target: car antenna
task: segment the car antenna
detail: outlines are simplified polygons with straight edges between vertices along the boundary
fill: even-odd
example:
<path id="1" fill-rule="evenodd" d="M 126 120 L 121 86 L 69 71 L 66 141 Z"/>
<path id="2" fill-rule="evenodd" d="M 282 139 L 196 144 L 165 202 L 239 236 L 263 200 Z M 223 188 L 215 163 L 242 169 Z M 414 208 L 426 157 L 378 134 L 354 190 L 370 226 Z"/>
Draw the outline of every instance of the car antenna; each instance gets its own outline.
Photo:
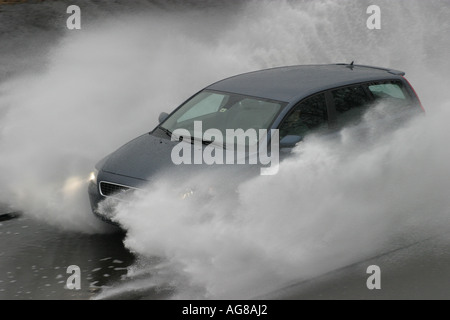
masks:
<path id="1" fill-rule="evenodd" d="M 352 70 L 353 70 L 354 66 L 354 61 L 353 61 L 346 67 L 348 68 Z"/>

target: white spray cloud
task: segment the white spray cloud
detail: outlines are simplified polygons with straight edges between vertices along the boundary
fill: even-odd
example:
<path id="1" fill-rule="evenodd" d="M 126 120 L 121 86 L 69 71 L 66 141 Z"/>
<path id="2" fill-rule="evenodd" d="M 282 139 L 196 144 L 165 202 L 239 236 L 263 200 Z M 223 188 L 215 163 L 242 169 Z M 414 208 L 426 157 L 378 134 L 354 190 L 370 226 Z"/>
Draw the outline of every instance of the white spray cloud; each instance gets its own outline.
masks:
<path id="1" fill-rule="evenodd" d="M 370 256 L 392 246 L 392 240 L 401 241 L 397 245 L 404 245 L 442 231 L 438 226 L 449 219 L 447 192 L 450 187 L 449 174 L 436 169 L 443 166 L 442 159 L 450 159 L 448 150 L 434 148 L 436 139 L 442 135 L 442 126 L 436 126 L 440 119 L 420 117 L 406 127 L 385 135 L 372 134 L 370 146 L 352 138 L 358 127 L 342 131 L 339 139 L 330 140 L 313 137 L 298 148 L 296 155 L 282 163 L 280 172 L 272 177 L 259 176 L 238 186 L 237 200 L 231 201 L 220 194 L 211 195 L 208 202 L 191 200 L 178 200 L 177 196 L 185 187 L 206 188 L 221 182 L 207 175 L 197 177 L 174 187 L 173 179 L 163 178 L 155 182 L 157 190 L 140 195 L 131 201 L 120 204 L 116 218 L 129 231 L 125 243 L 130 249 L 145 257 L 165 257 L 164 265 L 181 278 L 179 286 L 186 286 L 186 280 L 197 295 L 199 287 L 204 289 L 203 298 L 251 298 L 274 290 L 292 282 L 307 279 Z M 187 290 L 180 293 L 182 297 L 190 294 Z M 423 168 L 425 160 L 430 167 Z M 147 268 L 155 267 L 153 262 Z"/>
<path id="2" fill-rule="evenodd" d="M 179 289 L 176 297 L 198 297 L 200 287 L 200 297 L 225 298 L 250 298 L 269 292 L 289 283 L 312 277 L 370 256 L 378 252 L 438 233 L 448 216 L 447 190 L 449 186 L 446 165 L 449 154 L 442 146 L 450 133 L 444 126 L 447 115 L 448 96 L 443 89 L 448 81 L 429 89 L 428 80 L 443 77 L 422 57 L 427 54 L 440 63 L 442 70 L 448 70 L 450 65 L 428 50 L 426 33 L 438 32 L 439 23 L 421 20 L 423 25 L 410 28 L 428 30 L 419 33 L 405 29 L 411 18 L 435 10 L 417 3 L 382 5 L 386 23 L 381 34 L 373 34 L 358 25 L 366 22 L 359 12 L 365 5 L 354 6 L 354 2 L 305 2 L 298 3 L 286 2 L 276 6 L 266 2 L 261 5 L 251 1 L 234 28 L 228 29 L 223 36 L 224 41 L 240 56 L 245 54 L 262 66 L 304 63 L 347 61 L 350 57 L 361 63 L 394 67 L 406 70 L 430 110 L 426 119 L 420 118 L 390 134 L 384 132 L 390 127 L 372 126 L 366 134 L 371 146 L 363 145 L 354 128 L 342 131 L 340 143 L 315 138 L 304 143 L 297 157 L 284 163 L 281 172 L 273 177 L 259 177 L 239 186 L 239 203 L 223 201 L 217 195 L 207 204 L 198 205 L 172 200 L 183 188 L 213 184 L 209 176 L 187 181 L 176 190 L 170 178 L 157 180 L 158 190 L 119 207 L 117 219 L 127 228 L 128 234 L 125 244 L 133 251 L 145 257 L 165 256 L 164 268 L 172 270 L 172 277 L 158 273 L 162 266 L 153 262 L 140 267 L 153 271 L 149 287 L 155 287 L 155 278 L 174 284 Z M 398 39 L 408 41 L 409 49 L 404 47 Z M 395 23 L 390 22 L 386 17 L 395 17 Z M 107 289 L 102 297 L 109 296 Z"/>
<path id="3" fill-rule="evenodd" d="M 334 145 L 319 139 L 311 140 L 300 148 L 298 157 L 285 163 L 281 172 L 273 177 L 260 177 L 241 185 L 238 190 L 239 204 L 233 207 L 219 196 L 199 208 L 192 202 L 175 202 L 171 198 L 185 187 L 203 186 L 211 177 L 200 177 L 174 190 L 170 179 L 161 178 L 158 190 L 120 209 L 118 219 L 129 229 L 126 244 L 131 250 L 145 257 L 160 256 L 166 258 L 164 266 L 175 271 L 164 274 L 164 279 L 177 279 L 176 285 L 199 288 L 203 297 L 250 297 L 272 290 L 281 284 L 329 270 L 380 248 L 380 241 L 420 224 L 434 230 L 434 224 L 424 222 L 444 219 L 448 205 L 446 194 L 449 189 L 447 173 L 448 153 L 445 147 L 450 132 L 446 128 L 448 98 L 446 78 L 450 67 L 445 54 L 449 46 L 447 34 L 450 5 L 448 1 L 379 1 L 383 19 L 381 31 L 366 30 L 365 26 L 367 1 L 250 1 L 240 5 L 238 11 L 221 8 L 174 10 L 153 9 L 136 15 L 116 15 L 112 20 L 104 19 L 77 34 L 68 34 L 52 49 L 40 74 L 29 74 L 3 82 L 0 87 L 0 178 L 0 198 L 24 209 L 25 213 L 74 230 L 97 231 L 102 229 L 91 215 L 87 201 L 86 180 L 96 161 L 133 137 L 154 128 L 159 112 L 171 110 L 195 91 L 212 82 L 233 74 L 265 67 L 295 64 L 349 62 L 386 66 L 405 70 L 421 96 L 429 115 L 396 132 L 387 140 L 373 132 L 375 145 L 368 149 L 355 149 L 351 131 L 343 131 L 341 143 Z M 154 268 L 144 263 L 139 268 Z"/>
<path id="4" fill-rule="evenodd" d="M 237 72 L 242 67 L 235 56 L 207 50 L 206 44 L 196 39 L 195 30 L 183 30 L 189 23 L 189 19 L 178 22 L 179 14 L 173 14 L 163 18 L 150 11 L 145 17 L 124 17 L 122 22 L 106 21 L 83 32 L 63 38 L 49 54 L 47 67 L 39 74 L 24 75 L 1 84 L 0 108 L 2 116 L 0 120 L 2 157 L 0 161 L 0 175 L 2 179 L 0 190 L 1 200 L 14 205 L 29 214 L 66 228 L 85 231 L 97 231 L 101 228 L 90 212 L 86 195 L 88 174 L 98 160 L 135 136 L 153 129 L 157 122 L 157 115 L 162 111 L 170 111 L 190 95 L 208 83 Z"/>

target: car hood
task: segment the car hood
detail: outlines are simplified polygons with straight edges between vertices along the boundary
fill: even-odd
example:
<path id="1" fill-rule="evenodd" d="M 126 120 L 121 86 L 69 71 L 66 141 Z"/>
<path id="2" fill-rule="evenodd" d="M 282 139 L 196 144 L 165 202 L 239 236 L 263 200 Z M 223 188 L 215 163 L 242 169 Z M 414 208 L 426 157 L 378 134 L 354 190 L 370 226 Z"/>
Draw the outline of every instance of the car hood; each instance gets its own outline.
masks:
<path id="1" fill-rule="evenodd" d="M 171 161 L 171 153 L 173 148 L 178 142 L 154 136 L 150 134 L 144 134 L 129 142 L 108 156 L 101 169 L 106 172 L 138 179 L 146 180 L 150 177 L 177 166 Z"/>
<path id="2" fill-rule="evenodd" d="M 175 165 L 172 160 L 171 156 L 173 148 L 180 142 L 170 140 L 149 134 L 145 134 L 129 142 L 108 156 L 97 165 L 98 169 L 108 173 L 141 180 L 148 181 L 153 180 L 154 176 L 159 176 L 169 172 L 180 181 L 200 172 L 216 173 L 222 176 L 236 176 L 243 179 L 259 174 L 260 166 L 247 164 L 239 165 L 211 165 L 203 164 L 187 165 L 183 164 L 179 165 Z M 193 148 L 199 148 L 202 150 L 206 147 L 202 145 L 200 146 L 189 146 Z M 193 158 L 194 150 L 192 150 L 191 159 L 193 164 Z"/>

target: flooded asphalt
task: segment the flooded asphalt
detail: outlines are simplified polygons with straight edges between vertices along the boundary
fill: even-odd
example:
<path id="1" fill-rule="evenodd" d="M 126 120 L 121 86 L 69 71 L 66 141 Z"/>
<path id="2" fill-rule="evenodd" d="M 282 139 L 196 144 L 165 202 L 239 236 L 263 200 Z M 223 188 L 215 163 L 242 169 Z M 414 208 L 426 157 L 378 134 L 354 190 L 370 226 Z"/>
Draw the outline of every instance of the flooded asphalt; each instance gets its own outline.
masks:
<path id="1" fill-rule="evenodd" d="M 450 238 L 447 234 L 424 240 L 396 249 L 383 253 L 378 256 L 360 262 L 307 281 L 296 283 L 266 297 L 273 299 L 354 300 L 448 300 L 450 296 L 450 256 L 448 245 Z M 368 273 L 368 268 L 373 265 L 380 267 L 380 288 L 369 290 L 366 283 L 373 272 Z"/>
<path id="2" fill-rule="evenodd" d="M 125 249 L 122 242 L 124 234 L 119 231 L 111 234 L 93 235 L 63 231 L 17 213 L 0 215 L 0 300 L 11 299 L 91 299 L 103 288 L 107 287 L 111 284 L 122 281 L 127 272 L 127 267 L 134 262 L 134 257 L 129 251 Z M 80 266 L 80 289 L 67 289 L 67 281 L 73 273 L 68 271 L 68 267 L 72 265 Z"/>
<path id="3" fill-rule="evenodd" d="M 170 291 L 165 286 L 140 288 L 135 284 L 140 280 L 127 275 L 130 267 L 136 262 L 137 257 L 123 246 L 125 233 L 119 230 L 108 234 L 86 234 L 62 230 L 25 216 L 19 213 L 0 214 L 0 300 L 54 300 L 119 299 L 161 299 L 170 298 Z M 421 240 L 383 253 L 377 256 L 305 281 L 299 281 L 269 294 L 254 298 L 258 299 L 281 300 L 314 299 L 448 299 L 450 295 L 450 254 L 448 247 L 450 236 L 443 234 L 433 238 Z M 378 265 L 381 270 L 380 289 L 369 290 L 366 283 L 369 277 L 368 266 Z M 68 268 L 74 264 L 80 268 L 80 289 L 69 289 L 67 285 L 72 274 Z M 112 288 L 120 288 L 116 290 L 108 291 Z M 142 282 L 148 281 L 148 276 Z"/>

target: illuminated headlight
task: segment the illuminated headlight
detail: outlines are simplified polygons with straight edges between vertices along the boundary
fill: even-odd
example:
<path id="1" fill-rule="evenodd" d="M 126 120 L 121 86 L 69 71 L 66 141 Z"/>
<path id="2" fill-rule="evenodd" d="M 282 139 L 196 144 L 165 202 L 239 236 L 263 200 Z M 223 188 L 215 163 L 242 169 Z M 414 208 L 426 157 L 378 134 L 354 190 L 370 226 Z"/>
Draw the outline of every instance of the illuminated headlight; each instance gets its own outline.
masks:
<path id="1" fill-rule="evenodd" d="M 94 171 L 90 173 L 89 180 L 89 182 L 96 184 L 97 182 L 97 180 L 98 170 L 95 169 Z"/>
<path id="2" fill-rule="evenodd" d="M 185 192 L 180 195 L 180 197 L 183 201 L 184 200 L 190 197 L 194 194 L 194 191 L 191 189 L 187 189 Z"/>

